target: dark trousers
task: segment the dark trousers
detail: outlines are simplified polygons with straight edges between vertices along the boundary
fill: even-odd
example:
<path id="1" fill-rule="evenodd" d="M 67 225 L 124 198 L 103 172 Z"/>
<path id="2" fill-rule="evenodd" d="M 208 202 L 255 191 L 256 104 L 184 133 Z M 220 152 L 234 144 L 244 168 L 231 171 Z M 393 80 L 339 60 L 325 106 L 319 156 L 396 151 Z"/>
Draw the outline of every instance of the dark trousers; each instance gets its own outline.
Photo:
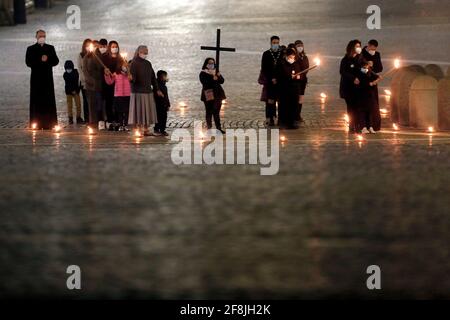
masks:
<path id="1" fill-rule="evenodd" d="M 83 88 L 85 87 L 81 87 L 81 90 L 83 102 L 83 106 L 84 120 L 87 122 L 89 122 L 89 107 L 87 91 Z"/>
<path id="2" fill-rule="evenodd" d="M 155 126 L 155 130 L 162 133 L 165 132 L 167 123 L 167 118 L 168 112 L 167 107 L 163 104 L 156 103 L 157 118 L 157 122 Z"/>
<path id="3" fill-rule="evenodd" d="M 266 118 L 270 118 L 271 119 L 276 118 L 277 115 L 276 104 L 272 104 L 268 102 L 266 102 L 266 107 L 265 111 L 266 113 Z"/>
<path id="4" fill-rule="evenodd" d="M 113 106 L 114 98 L 114 86 L 105 86 L 103 90 L 103 97 L 106 114 L 106 121 L 112 123 L 116 121 L 115 113 L 114 110 Z"/>
<path id="5" fill-rule="evenodd" d="M 222 104 L 222 100 L 216 99 L 215 100 L 204 102 L 205 104 L 206 116 L 206 121 L 208 129 L 212 128 L 212 118 L 214 118 L 215 125 L 218 130 L 221 130 L 220 112 Z"/>
<path id="6" fill-rule="evenodd" d="M 87 91 L 88 98 L 89 112 L 89 124 L 97 126 L 98 122 L 99 121 L 103 121 L 104 116 L 104 112 L 102 94 L 101 92 L 91 91 Z"/>

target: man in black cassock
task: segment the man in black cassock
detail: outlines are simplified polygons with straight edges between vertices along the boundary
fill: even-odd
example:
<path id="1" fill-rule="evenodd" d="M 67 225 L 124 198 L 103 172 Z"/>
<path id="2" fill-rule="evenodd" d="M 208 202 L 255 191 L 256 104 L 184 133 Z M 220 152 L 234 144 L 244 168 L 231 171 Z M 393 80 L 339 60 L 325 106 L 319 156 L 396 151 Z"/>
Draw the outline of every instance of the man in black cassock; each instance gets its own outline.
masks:
<path id="1" fill-rule="evenodd" d="M 30 123 L 35 125 L 40 129 L 52 129 L 57 123 L 57 115 L 52 68 L 58 64 L 59 60 L 56 54 L 54 47 L 45 43 L 46 37 L 45 31 L 40 30 L 36 32 L 37 42 L 27 48 L 26 57 L 26 65 L 31 68 L 30 93 Z"/>

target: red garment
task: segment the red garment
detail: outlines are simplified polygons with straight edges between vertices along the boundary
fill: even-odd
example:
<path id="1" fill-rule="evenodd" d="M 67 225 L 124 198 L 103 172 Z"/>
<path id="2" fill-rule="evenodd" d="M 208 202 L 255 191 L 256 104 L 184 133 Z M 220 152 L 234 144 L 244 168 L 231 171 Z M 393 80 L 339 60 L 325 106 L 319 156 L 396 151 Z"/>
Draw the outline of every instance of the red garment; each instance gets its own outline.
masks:
<path id="1" fill-rule="evenodd" d="M 129 79 L 127 74 L 119 73 L 115 73 L 111 75 L 105 75 L 105 80 L 108 85 L 113 85 L 111 84 L 115 83 L 115 91 L 114 96 L 117 97 L 129 97 L 131 94 L 131 87 Z"/>

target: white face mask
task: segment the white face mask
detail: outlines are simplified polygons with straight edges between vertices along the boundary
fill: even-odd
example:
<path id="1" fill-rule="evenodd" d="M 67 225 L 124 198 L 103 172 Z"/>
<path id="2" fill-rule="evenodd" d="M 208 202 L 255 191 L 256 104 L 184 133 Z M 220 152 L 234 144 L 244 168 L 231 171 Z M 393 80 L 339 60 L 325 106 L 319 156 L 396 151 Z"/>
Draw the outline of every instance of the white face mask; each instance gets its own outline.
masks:
<path id="1" fill-rule="evenodd" d="M 367 74 L 369 71 L 369 69 L 365 68 L 361 68 L 361 72 L 365 74 Z"/>
<path id="2" fill-rule="evenodd" d="M 304 47 L 298 46 L 297 49 L 298 53 L 302 53 L 304 51 Z"/>
<path id="3" fill-rule="evenodd" d="M 118 53 L 119 49 L 117 48 L 111 48 L 111 53 L 115 54 Z"/>
<path id="4" fill-rule="evenodd" d="M 146 54 L 140 53 L 139 56 L 140 58 L 145 60 L 146 58 L 147 60 L 148 55 Z"/>
<path id="5" fill-rule="evenodd" d="M 355 48 L 356 55 L 357 54 L 361 54 L 362 50 L 362 48 L 360 47 L 359 47 Z"/>
<path id="6" fill-rule="evenodd" d="M 73 70 L 71 69 L 66 69 L 67 74 L 68 73 L 72 73 Z"/>
<path id="7" fill-rule="evenodd" d="M 286 59 L 289 64 L 293 64 L 295 61 L 295 59 L 289 58 Z"/>
<path id="8" fill-rule="evenodd" d="M 99 48 L 100 53 L 103 54 L 107 52 L 107 48 L 101 47 L 103 48 Z"/>
<path id="9" fill-rule="evenodd" d="M 122 67 L 121 70 L 123 73 L 127 73 L 128 70 L 127 67 Z"/>
<path id="10" fill-rule="evenodd" d="M 368 53 L 373 56 L 375 55 L 376 51 L 374 50 L 368 50 Z"/>
<path id="11" fill-rule="evenodd" d="M 41 45 L 45 43 L 46 39 L 45 37 L 40 37 L 39 39 L 38 37 L 37 43 Z"/>
<path id="12" fill-rule="evenodd" d="M 215 64 L 208 64 L 207 66 L 208 70 L 214 70 L 215 68 Z"/>

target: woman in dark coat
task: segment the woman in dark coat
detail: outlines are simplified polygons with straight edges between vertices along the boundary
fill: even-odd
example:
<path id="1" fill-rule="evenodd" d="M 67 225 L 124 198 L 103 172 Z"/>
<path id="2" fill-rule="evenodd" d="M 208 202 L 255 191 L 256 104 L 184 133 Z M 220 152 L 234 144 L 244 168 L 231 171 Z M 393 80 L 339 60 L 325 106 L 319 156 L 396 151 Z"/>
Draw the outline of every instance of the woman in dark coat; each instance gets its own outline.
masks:
<path id="1" fill-rule="evenodd" d="M 361 42 L 358 40 L 353 40 L 348 43 L 347 47 L 346 54 L 341 61 L 340 66 L 341 81 L 340 82 L 340 97 L 345 100 L 347 107 L 347 114 L 349 118 L 349 132 L 354 133 L 356 132 L 356 122 L 357 116 L 356 112 L 357 108 L 357 89 L 360 83 L 359 77 L 360 73 L 360 56 L 362 51 L 361 46 Z"/>
<path id="2" fill-rule="evenodd" d="M 368 61 L 362 61 L 359 73 L 360 84 L 357 90 L 357 105 L 358 119 L 356 125 L 356 131 L 364 133 L 375 133 L 381 129 L 381 117 L 378 104 L 378 95 L 377 84 L 380 78 L 373 70 Z"/>
<path id="3" fill-rule="evenodd" d="M 221 74 L 216 70 L 215 61 L 213 58 L 207 58 L 204 63 L 201 71 L 199 77 L 202 86 L 201 101 L 203 101 L 205 105 L 206 115 L 206 121 L 208 129 L 212 129 L 212 118 L 214 118 L 216 129 L 220 131 L 224 134 L 226 131 L 222 130 L 220 118 L 220 112 L 223 100 L 226 99 L 225 93 L 221 85 L 223 84 L 225 80 Z"/>
<path id="4" fill-rule="evenodd" d="M 302 74 L 300 78 L 298 88 L 299 86 L 299 99 L 297 113 L 296 117 L 296 121 L 303 122 L 301 115 L 305 92 L 308 80 L 307 76 L 307 72 Z M 310 67 L 308 58 L 305 52 L 303 43 L 301 40 L 297 40 L 295 43 L 298 56 L 296 64 L 299 64 L 299 69 L 302 71 L 307 69 Z"/>
<path id="5" fill-rule="evenodd" d="M 297 53 L 295 49 L 289 48 L 286 52 L 286 56 L 279 65 L 277 72 L 277 81 L 279 85 L 279 90 L 280 94 L 279 97 L 280 101 L 279 110 L 279 123 L 280 127 L 285 127 L 288 129 L 298 129 L 298 125 L 296 122 L 296 118 L 298 113 L 299 93 L 299 87 L 301 80 L 301 76 L 297 74 L 301 71 L 300 64 L 296 63 Z"/>
<path id="6" fill-rule="evenodd" d="M 30 124 L 35 124 L 37 129 L 52 129 L 57 123 L 57 113 L 52 69 L 59 63 L 54 47 L 45 43 L 46 35 L 45 31 L 39 30 L 36 34 L 37 43 L 27 48 L 26 57 L 26 65 L 31 69 L 30 92 Z"/>

